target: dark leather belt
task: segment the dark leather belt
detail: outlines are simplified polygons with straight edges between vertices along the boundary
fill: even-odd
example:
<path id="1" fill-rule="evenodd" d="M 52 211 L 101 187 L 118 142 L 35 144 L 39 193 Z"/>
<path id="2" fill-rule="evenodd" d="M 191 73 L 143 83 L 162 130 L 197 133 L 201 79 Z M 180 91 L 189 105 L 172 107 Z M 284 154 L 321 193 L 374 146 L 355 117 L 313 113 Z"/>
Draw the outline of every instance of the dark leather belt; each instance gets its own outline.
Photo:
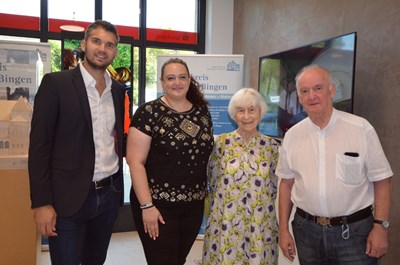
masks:
<path id="1" fill-rule="evenodd" d="M 331 226 L 337 226 L 345 224 L 350 224 L 364 219 L 370 216 L 372 216 L 372 206 L 369 206 L 352 214 L 347 216 L 333 217 L 329 218 L 327 217 L 315 216 L 310 214 L 299 208 L 297 208 L 296 213 L 297 214 L 302 217 L 315 223 L 324 226 L 326 225 Z"/>
<path id="2" fill-rule="evenodd" d="M 110 176 L 105 178 L 98 181 L 93 181 L 92 184 L 92 188 L 97 190 L 100 189 L 110 186 L 115 180 L 119 177 L 118 172 Z"/>

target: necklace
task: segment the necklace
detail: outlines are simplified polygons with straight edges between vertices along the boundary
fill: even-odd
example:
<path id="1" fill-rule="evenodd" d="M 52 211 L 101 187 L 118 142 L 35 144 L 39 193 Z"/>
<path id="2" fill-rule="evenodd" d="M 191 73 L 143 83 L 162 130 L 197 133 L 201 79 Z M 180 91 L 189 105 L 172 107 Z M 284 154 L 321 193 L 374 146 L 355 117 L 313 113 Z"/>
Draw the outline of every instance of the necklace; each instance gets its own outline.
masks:
<path id="1" fill-rule="evenodd" d="M 184 112 L 188 111 L 191 107 L 191 103 L 187 100 L 185 98 L 185 100 L 184 104 L 179 104 L 175 106 L 172 104 L 171 103 L 166 96 L 163 96 L 162 99 L 167 106 L 174 110 L 178 112 Z"/>

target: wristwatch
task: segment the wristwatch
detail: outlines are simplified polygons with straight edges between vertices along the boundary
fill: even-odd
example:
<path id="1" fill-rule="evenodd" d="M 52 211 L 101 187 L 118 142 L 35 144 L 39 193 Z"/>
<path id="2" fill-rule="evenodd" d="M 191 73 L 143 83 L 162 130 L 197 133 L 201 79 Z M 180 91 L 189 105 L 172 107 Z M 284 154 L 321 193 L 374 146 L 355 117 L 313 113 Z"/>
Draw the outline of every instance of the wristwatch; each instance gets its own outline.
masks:
<path id="1" fill-rule="evenodd" d="M 374 223 L 380 224 L 381 225 L 386 229 L 388 229 L 390 225 L 389 221 L 385 220 L 380 220 L 374 219 Z"/>

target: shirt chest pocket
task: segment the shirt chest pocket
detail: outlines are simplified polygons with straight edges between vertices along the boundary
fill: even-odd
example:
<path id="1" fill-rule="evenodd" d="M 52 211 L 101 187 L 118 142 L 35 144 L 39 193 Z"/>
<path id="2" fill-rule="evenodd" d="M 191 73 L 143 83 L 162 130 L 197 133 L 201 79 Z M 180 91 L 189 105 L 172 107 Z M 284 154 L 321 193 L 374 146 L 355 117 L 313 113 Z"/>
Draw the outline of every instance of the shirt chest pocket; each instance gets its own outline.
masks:
<path id="1" fill-rule="evenodd" d="M 362 172 L 362 167 L 361 158 L 338 154 L 337 156 L 336 154 L 336 178 L 343 182 L 344 183 L 350 185 L 358 185 L 362 183 L 364 179 Z"/>

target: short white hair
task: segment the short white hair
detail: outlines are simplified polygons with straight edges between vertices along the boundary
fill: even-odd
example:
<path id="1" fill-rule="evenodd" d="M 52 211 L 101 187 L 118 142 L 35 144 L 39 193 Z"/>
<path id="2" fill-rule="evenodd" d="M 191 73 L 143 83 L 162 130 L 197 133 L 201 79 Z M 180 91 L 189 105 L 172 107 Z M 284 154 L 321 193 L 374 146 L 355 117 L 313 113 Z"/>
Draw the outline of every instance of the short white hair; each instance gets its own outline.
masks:
<path id="1" fill-rule="evenodd" d="M 296 88 L 298 91 L 298 82 L 300 78 L 301 75 L 305 72 L 312 69 L 318 69 L 322 71 L 326 76 L 327 80 L 328 78 L 329 86 L 330 91 L 332 88 L 335 84 L 334 84 L 332 76 L 329 70 L 326 68 L 317 64 L 311 64 L 303 67 L 297 74 L 295 78 Z"/>
<path id="2" fill-rule="evenodd" d="M 261 120 L 267 112 L 268 111 L 268 107 L 263 97 L 258 91 L 253 88 L 243 88 L 239 90 L 232 96 L 232 97 L 229 103 L 228 108 L 228 112 L 231 118 L 236 121 L 235 117 L 239 108 L 248 106 L 250 101 L 252 106 L 258 107 L 260 110 L 260 114 Z"/>

